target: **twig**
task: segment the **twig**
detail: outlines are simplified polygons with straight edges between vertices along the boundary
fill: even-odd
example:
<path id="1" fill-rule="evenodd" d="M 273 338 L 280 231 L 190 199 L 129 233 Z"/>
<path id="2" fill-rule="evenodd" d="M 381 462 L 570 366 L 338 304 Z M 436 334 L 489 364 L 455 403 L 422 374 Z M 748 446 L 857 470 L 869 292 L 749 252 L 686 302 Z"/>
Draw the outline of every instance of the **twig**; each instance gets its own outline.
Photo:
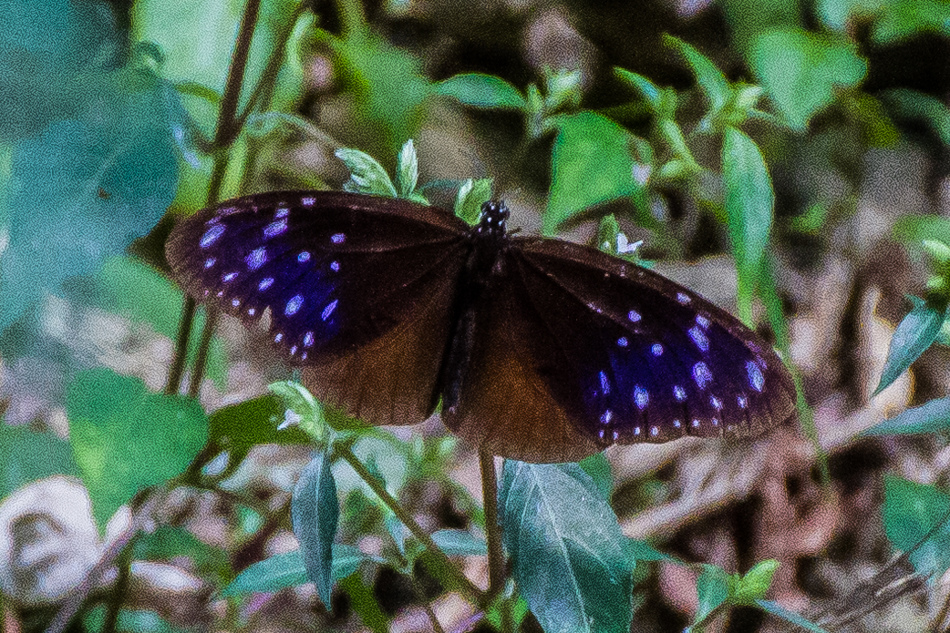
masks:
<path id="1" fill-rule="evenodd" d="M 498 493 L 497 477 L 493 455 L 481 449 L 479 456 L 482 482 L 486 537 L 487 541 L 489 569 L 489 580 L 488 595 L 493 597 L 504 587 L 505 579 L 505 564 L 498 515 L 497 497 Z"/>
<path id="2" fill-rule="evenodd" d="M 156 510 L 162 506 L 166 498 L 166 492 L 162 487 L 145 493 L 145 499 L 134 513 L 131 526 L 112 542 L 78 587 L 63 601 L 58 611 L 46 629 L 46 633 L 64 633 L 67 627 L 91 593 L 95 590 L 103 575 L 123 552 L 128 545 L 134 541 L 140 531 L 153 522 Z"/>
<path id="3" fill-rule="evenodd" d="M 462 592 L 475 604 L 483 608 L 488 600 L 481 590 L 477 587 L 450 561 L 448 557 L 436 544 L 428 533 L 416 522 L 408 511 L 391 495 L 377 478 L 363 465 L 348 446 L 344 444 L 338 444 L 334 447 L 338 455 L 351 466 L 361 478 L 419 541 L 423 544 L 426 549 L 453 578 Z"/>

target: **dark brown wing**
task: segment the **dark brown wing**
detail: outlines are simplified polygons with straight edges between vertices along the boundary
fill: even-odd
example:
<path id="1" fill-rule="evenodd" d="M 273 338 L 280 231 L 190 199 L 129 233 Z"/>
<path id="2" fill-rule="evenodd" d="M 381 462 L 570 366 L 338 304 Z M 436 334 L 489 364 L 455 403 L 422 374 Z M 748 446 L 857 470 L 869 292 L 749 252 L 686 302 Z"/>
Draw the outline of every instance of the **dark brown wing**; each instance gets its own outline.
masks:
<path id="1" fill-rule="evenodd" d="M 175 275 L 189 293 L 249 322 L 269 314 L 271 337 L 291 362 L 304 366 L 307 385 L 320 398 L 374 424 L 418 423 L 431 413 L 438 371 L 448 335 L 453 291 L 466 256 L 466 224 L 445 211 L 407 201 L 336 192 L 275 192 L 229 200 L 179 223 L 165 248 Z"/>
<path id="2" fill-rule="evenodd" d="M 563 241 L 518 237 L 505 257 L 504 278 L 497 281 L 491 305 L 484 306 L 471 362 L 471 376 L 464 387 L 457 414 L 446 423 L 500 455 L 535 461 L 564 461 L 580 458 L 612 443 L 663 442 L 683 436 L 752 435 L 788 419 L 794 412 L 795 393 L 789 373 L 770 347 L 730 315 L 694 293 L 654 273 L 591 249 Z"/>

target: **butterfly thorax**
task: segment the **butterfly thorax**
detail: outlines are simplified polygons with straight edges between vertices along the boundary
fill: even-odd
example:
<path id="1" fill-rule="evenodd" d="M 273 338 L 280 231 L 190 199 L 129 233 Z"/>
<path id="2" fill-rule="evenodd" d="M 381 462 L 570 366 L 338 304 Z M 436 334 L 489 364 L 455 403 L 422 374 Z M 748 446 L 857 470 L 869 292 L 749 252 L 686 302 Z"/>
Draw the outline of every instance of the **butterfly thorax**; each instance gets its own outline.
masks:
<path id="1" fill-rule="evenodd" d="M 505 254 L 509 245 L 507 230 L 509 211 L 503 202 L 490 201 L 483 204 L 478 224 L 469 231 L 470 250 L 458 284 L 453 309 L 455 327 L 451 334 L 441 373 L 440 381 L 444 409 L 451 410 L 459 404 L 459 397 L 468 371 L 467 362 L 470 357 L 475 338 L 475 318 L 481 304 L 488 300 L 492 279 L 501 277 L 504 273 Z"/>

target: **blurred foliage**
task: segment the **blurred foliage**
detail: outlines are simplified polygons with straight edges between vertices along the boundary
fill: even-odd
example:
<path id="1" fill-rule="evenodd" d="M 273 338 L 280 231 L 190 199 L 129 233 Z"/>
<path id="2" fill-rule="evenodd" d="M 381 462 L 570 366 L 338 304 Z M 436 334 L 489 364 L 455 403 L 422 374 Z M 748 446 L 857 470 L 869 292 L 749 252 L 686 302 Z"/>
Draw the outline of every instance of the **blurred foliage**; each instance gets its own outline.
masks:
<path id="1" fill-rule="evenodd" d="M 695 8 L 656 0 L 632 8 L 564 1 L 547 14 L 534 5 L 475 3 L 462 16 L 453 2 L 316 3 L 264 0 L 253 17 L 242 0 L 99 2 L 3 0 L 0 57 L 0 348 L 3 363 L 48 361 L 55 323 L 62 341 L 83 336 L 63 314 L 62 301 L 148 325 L 152 335 L 174 340 L 183 297 L 159 273 L 163 268 L 161 215 L 191 212 L 205 205 L 210 191 L 226 198 L 269 186 L 330 186 L 419 200 L 454 198 L 456 214 L 471 222 L 492 190 L 535 208 L 543 234 L 552 235 L 597 221 L 597 246 L 639 262 L 627 234 L 644 237 L 650 258 L 676 258 L 731 252 L 738 272 L 738 310 L 745 323 L 767 322 L 787 360 L 791 343 L 776 278 L 776 262 L 808 239 L 819 249 L 840 248 L 841 227 L 852 217 L 868 154 L 917 142 L 939 160 L 950 143 L 949 3 L 939 0 L 724 0 Z M 184 556 L 230 600 L 314 581 L 327 607 L 336 582 L 366 627 L 386 631 L 391 620 L 371 591 L 369 567 L 385 566 L 413 578 L 417 559 L 447 587 L 459 581 L 398 509 L 403 494 L 433 481 L 450 493 L 472 528 L 432 531 L 434 549 L 453 557 L 484 553 L 485 513 L 469 493 L 449 477 L 456 440 L 418 437 L 408 444 L 324 408 L 296 383 L 276 383 L 274 393 L 221 408 L 207 418 L 194 399 L 151 393 L 140 380 L 93 366 L 99 357 L 65 360 L 65 345 L 55 348 L 63 388 L 50 405 L 66 405 L 70 440 L 7 425 L 0 429 L 1 495 L 53 473 L 78 474 L 88 488 L 98 526 L 151 486 L 222 483 L 259 444 L 315 444 L 318 452 L 294 494 L 291 514 L 302 547 L 234 570 L 224 555 L 180 528 L 164 528 L 137 541 L 132 555 L 152 561 Z M 507 461 L 502 478 L 503 531 L 515 582 L 482 607 L 490 624 L 509 631 L 530 609 L 545 630 L 623 631 L 642 604 L 650 564 L 682 564 L 647 544 L 624 538 L 608 501 L 613 485 L 608 460 L 597 455 L 577 465 L 536 466 Z M 920 215 L 895 222 L 892 236 L 926 262 L 924 288 L 895 332 L 877 391 L 885 389 L 931 346 L 950 343 L 946 319 L 950 293 L 950 224 L 943 218 Z M 938 487 L 888 477 L 881 512 L 887 539 L 924 575 L 945 572 L 948 495 Z M 709 564 L 695 570 L 698 604 L 690 630 L 699 630 L 733 607 L 755 607 L 811 631 L 820 627 L 764 598 L 778 563 L 764 559 L 738 575 Z M 947 400 L 934 399 L 882 423 L 868 434 L 946 434 Z M 228 358 L 222 342 L 210 338 L 206 348 L 186 347 L 191 363 L 201 355 L 219 389 L 227 387 Z M 122 610 L 119 630 L 177 630 L 152 612 Z M 239 87 L 231 137 L 218 146 L 226 93 Z M 809 169 L 846 184 L 831 194 L 797 182 Z M 242 526 L 253 535 L 269 522 L 248 497 Z M 298 146 L 316 148 L 305 177 L 288 168 Z M 380 554 L 369 556 L 354 545 L 366 533 L 378 537 Z M 253 39 L 234 49 L 242 18 L 254 20 Z M 89 630 L 102 630 L 109 617 L 93 608 L 84 615 Z M 248 62 L 239 77 L 228 72 L 241 54 Z M 867 255 L 868 247 L 854 238 L 844 248 Z M 804 396 L 799 411 L 816 441 Z M 211 458 L 227 453 L 215 472 Z"/>

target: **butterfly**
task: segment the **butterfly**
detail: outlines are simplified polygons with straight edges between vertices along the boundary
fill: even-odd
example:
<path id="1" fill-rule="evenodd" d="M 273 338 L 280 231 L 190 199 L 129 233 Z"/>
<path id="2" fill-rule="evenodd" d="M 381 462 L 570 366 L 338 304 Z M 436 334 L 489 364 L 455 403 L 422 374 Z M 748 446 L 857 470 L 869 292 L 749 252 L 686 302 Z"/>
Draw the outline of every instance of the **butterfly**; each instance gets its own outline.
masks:
<path id="1" fill-rule="evenodd" d="M 302 381 L 320 400 L 375 425 L 412 424 L 426 420 L 441 405 L 442 420 L 456 435 L 493 454 L 530 462 L 576 461 L 615 443 L 662 442 L 685 436 L 754 435 L 791 418 L 796 395 L 790 375 L 771 347 L 731 315 L 684 287 L 642 267 L 582 245 L 556 239 L 512 235 L 507 232 L 508 210 L 502 202 L 484 203 L 478 225 L 471 226 L 445 210 L 405 200 L 339 192 L 266 192 L 222 202 L 178 223 L 166 244 L 166 254 L 174 275 L 188 293 L 248 322 L 266 321 L 272 341 L 292 364 L 302 369 Z"/>

